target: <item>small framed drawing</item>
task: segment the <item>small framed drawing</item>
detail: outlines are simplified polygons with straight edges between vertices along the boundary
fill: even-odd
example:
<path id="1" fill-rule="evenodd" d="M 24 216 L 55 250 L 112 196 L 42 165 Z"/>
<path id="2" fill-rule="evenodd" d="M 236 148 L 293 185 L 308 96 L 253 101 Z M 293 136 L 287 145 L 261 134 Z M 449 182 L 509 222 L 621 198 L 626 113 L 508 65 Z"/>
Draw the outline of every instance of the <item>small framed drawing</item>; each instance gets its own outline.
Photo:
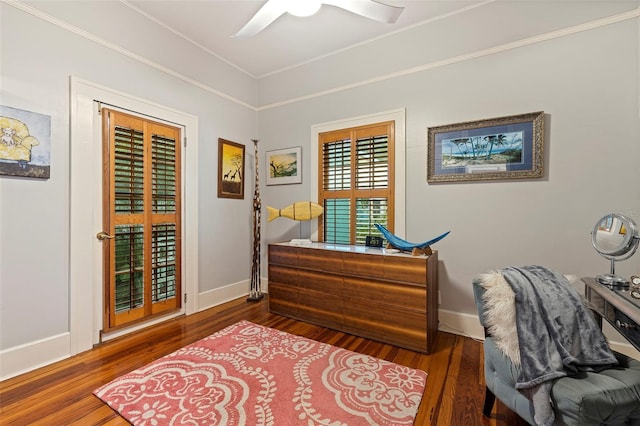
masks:
<path id="1" fill-rule="evenodd" d="M 218 198 L 229 198 L 244 199 L 245 146 L 234 142 L 219 138 L 218 141 Z"/>
<path id="2" fill-rule="evenodd" d="M 543 176 L 544 111 L 434 127 L 428 129 L 427 164 L 427 182 L 446 182 L 527 178 L 538 178 Z"/>
<path id="3" fill-rule="evenodd" d="M 301 157 L 301 147 L 293 147 L 284 149 L 269 151 L 266 152 L 266 162 L 267 172 L 266 185 L 296 184 L 302 182 Z"/>

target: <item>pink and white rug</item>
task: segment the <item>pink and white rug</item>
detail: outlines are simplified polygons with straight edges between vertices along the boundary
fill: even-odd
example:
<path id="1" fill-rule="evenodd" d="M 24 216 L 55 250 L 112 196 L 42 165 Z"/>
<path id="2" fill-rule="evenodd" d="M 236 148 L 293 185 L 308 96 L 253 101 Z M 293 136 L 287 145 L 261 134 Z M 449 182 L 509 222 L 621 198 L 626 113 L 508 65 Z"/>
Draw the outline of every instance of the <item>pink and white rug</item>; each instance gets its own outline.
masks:
<path id="1" fill-rule="evenodd" d="M 412 425 L 422 397 L 427 376 L 425 372 L 244 321 L 240 321 L 214 334 L 116 379 L 96 390 L 94 394 L 134 425 L 271 425 L 275 426 L 298 425 Z"/>

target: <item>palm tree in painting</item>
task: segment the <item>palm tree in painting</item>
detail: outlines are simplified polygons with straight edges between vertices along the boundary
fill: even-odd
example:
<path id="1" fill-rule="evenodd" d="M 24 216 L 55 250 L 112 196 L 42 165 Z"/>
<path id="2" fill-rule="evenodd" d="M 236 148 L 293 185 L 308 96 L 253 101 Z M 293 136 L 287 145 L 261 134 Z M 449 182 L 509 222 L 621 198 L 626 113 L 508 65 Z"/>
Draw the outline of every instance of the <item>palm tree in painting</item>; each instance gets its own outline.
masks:
<path id="1" fill-rule="evenodd" d="M 488 142 L 489 146 L 489 149 L 485 158 L 488 160 L 491 158 L 492 153 L 494 146 L 502 146 L 506 144 L 506 135 L 502 134 L 498 134 L 500 135 L 493 135 L 485 136 L 484 139 Z"/>
<path id="2" fill-rule="evenodd" d="M 454 139 L 450 141 L 454 144 L 455 144 L 460 154 L 463 158 L 468 156 L 469 153 L 467 145 L 469 141 L 469 138 L 461 138 L 457 139 Z"/>

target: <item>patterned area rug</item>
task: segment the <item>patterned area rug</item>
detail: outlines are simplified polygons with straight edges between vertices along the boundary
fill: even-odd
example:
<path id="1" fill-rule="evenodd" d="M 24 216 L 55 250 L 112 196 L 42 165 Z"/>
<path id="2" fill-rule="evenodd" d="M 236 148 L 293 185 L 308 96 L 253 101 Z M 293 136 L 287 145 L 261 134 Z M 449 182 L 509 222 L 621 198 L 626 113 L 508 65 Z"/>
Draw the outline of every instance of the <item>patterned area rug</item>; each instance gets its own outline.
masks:
<path id="1" fill-rule="evenodd" d="M 134 425 L 274 425 L 412 425 L 422 397 L 427 376 L 425 372 L 244 321 L 240 321 L 214 334 L 116 379 L 96 390 L 94 394 Z"/>

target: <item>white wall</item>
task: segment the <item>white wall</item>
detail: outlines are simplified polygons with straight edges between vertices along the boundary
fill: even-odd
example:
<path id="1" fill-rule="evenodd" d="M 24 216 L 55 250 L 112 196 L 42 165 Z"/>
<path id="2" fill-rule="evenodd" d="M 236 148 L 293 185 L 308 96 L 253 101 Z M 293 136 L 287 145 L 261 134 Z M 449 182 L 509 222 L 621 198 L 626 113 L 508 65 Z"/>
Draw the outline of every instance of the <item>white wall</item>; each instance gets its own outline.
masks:
<path id="1" fill-rule="evenodd" d="M 69 332 L 69 170 L 69 79 L 71 75 L 199 117 L 199 291 L 205 306 L 221 302 L 247 286 L 251 261 L 251 203 L 254 157 L 250 138 L 259 137 L 261 170 L 264 177 L 264 150 L 303 146 L 303 184 L 267 187 L 262 179 L 262 204 L 282 207 L 299 200 L 315 199 L 315 188 L 310 188 L 309 141 L 311 125 L 406 108 L 406 239 L 420 241 L 450 229 L 452 234 L 435 246 L 440 251 L 441 328 L 472 330 L 475 313 L 471 289 L 472 276 L 493 268 L 538 263 L 578 277 L 607 272 L 608 264 L 591 249 L 589 234 L 596 220 L 609 210 L 624 213 L 640 221 L 639 169 L 640 147 L 639 16 L 615 18 L 629 9 L 630 2 L 586 2 L 521 2 L 518 12 L 505 11 L 501 1 L 435 22 L 255 82 L 183 44 L 173 35 L 144 27 L 167 46 L 173 46 L 188 56 L 170 66 L 162 52 L 129 44 L 131 37 L 104 43 L 98 27 L 96 37 L 88 37 L 85 30 L 60 26 L 22 6 L 0 2 L 0 103 L 52 116 L 51 179 L 39 180 L 0 177 L 0 354 Z M 426 184 L 426 133 L 430 126 L 536 111 L 546 111 L 545 174 L 543 179 L 446 184 Z M 247 183 L 244 200 L 217 199 L 217 137 L 247 144 Z M 262 231 L 264 243 L 298 237 L 298 224 L 264 221 Z M 363 66 L 373 50 L 390 48 L 389 63 L 378 68 Z M 640 272 L 640 254 L 617 266 L 624 276 Z M 498 29 L 521 35 L 522 42 L 508 45 Z M 570 17 L 578 27 L 563 29 L 554 17 Z M 545 29 L 535 32 L 527 23 L 544 17 Z M 592 22 L 607 7 L 613 19 Z M 348 55 L 359 66 L 340 66 Z M 263 246 L 263 278 L 266 274 L 266 250 Z M 534 4 L 547 6 L 546 16 Z M 258 99 L 259 107 L 251 107 L 251 99 Z M 105 17 L 118 12 L 105 8 Z"/>
<path id="2" fill-rule="evenodd" d="M 433 21 L 418 25 L 383 38 L 347 49 L 330 56 L 262 78 L 258 87 L 258 101 L 261 108 L 266 108 L 301 97 L 332 91 L 377 80 L 435 67 L 460 58 L 471 58 L 482 55 L 501 46 L 517 45 L 525 41 L 557 36 L 567 28 L 578 25 L 590 25 L 633 10 L 640 4 L 637 0 L 580 1 L 499 1 L 491 0 L 446 16 L 436 17 Z"/>
<path id="3" fill-rule="evenodd" d="M 73 268 L 69 256 L 69 158 L 70 150 L 69 77 L 73 76 L 198 117 L 199 223 L 199 290 L 206 306 L 223 301 L 216 291 L 237 283 L 248 290 L 251 238 L 250 233 L 253 149 L 250 139 L 255 136 L 255 109 L 229 96 L 218 96 L 216 88 L 193 84 L 190 76 L 167 71 L 162 64 L 138 57 L 107 43 L 97 41 L 8 4 L 0 3 L 1 104 L 49 115 L 52 119 L 51 146 L 51 178 L 47 180 L 26 179 L 1 176 L 0 181 L 0 343 L 0 353 L 50 339 L 69 332 L 69 268 Z M 219 137 L 247 144 L 247 197 L 243 200 L 217 199 L 217 141 Z M 244 90 L 256 90 L 241 86 L 236 99 L 246 96 Z M 234 91 L 233 83 L 224 89 Z"/>
<path id="4" fill-rule="evenodd" d="M 296 71 L 315 84 L 308 87 L 293 85 L 297 101 L 277 100 L 275 86 L 282 83 L 280 74 L 269 79 L 274 86 L 261 87 L 263 105 L 259 114 L 259 132 L 262 139 L 278 148 L 306 144 L 310 125 L 398 108 L 406 108 L 407 151 L 406 156 L 406 239 L 419 242 L 451 229 L 451 234 L 434 247 L 440 251 L 441 328 L 460 331 L 465 325 L 464 314 L 476 315 L 470 281 L 476 274 L 512 265 L 540 264 L 569 275 L 590 276 L 608 272 L 609 262 L 598 256 L 591 246 L 590 233 L 598 218 L 611 211 L 627 214 L 640 223 L 640 120 L 638 108 L 639 71 L 638 10 L 630 19 L 625 15 L 590 26 L 576 26 L 561 34 L 537 34 L 517 45 L 481 44 L 479 52 L 464 52 L 463 56 L 444 57 L 375 79 L 370 75 L 359 81 L 329 73 L 323 74 L 325 63 L 312 64 L 303 70 L 291 70 L 286 78 L 296 82 Z M 427 127 L 529 112 L 545 110 L 545 173 L 542 179 L 430 184 L 426 183 Z M 296 187 L 267 187 L 262 194 L 273 206 L 285 206 L 293 201 L 316 197 L 317 189 L 303 185 Z M 288 234 L 283 225 L 266 224 L 266 240 L 272 242 L 294 235 L 294 225 L 289 225 Z M 341 53 L 355 64 L 364 64 L 372 46 L 363 46 Z M 640 272 L 640 255 L 618 264 L 619 274 L 629 276 Z M 430 39 L 417 39 L 404 47 L 407 52 L 420 50 L 416 45 L 430 45 Z M 310 165 L 308 152 L 303 148 L 304 182 L 309 182 Z M 440 32 L 438 42 L 446 43 L 449 33 Z"/>

